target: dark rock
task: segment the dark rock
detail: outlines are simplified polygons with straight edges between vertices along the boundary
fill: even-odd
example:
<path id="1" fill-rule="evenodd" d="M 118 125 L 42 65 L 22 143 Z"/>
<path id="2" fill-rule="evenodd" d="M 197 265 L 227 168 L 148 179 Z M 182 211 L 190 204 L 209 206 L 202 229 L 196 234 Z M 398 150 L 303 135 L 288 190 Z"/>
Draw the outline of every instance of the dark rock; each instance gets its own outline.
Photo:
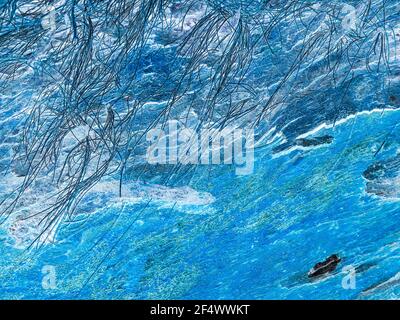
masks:
<path id="1" fill-rule="evenodd" d="M 333 254 L 324 261 L 323 262 L 319 262 L 309 271 L 308 276 L 310 278 L 317 277 L 331 272 L 334 271 L 341 260 L 337 254 Z"/>
<path id="2" fill-rule="evenodd" d="M 324 144 L 328 144 L 332 143 L 334 137 L 327 135 L 324 136 L 311 138 L 307 139 L 303 138 L 304 139 L 298 139 L 295 141 L 296 145 L 298 145 L 306 147 L 316 146 Z"/>
<path id="3" fill-rule="evenodd" d="M 400 190 L 396 181 L 400 175 L 400 154 L 392 158 L 377 162 L 369 166 L 363 173 L 363 177 L 367 180 L 366 189 L 366 193 L 372 194 L 383 197 L 400 197 Z"/>
<path id="4" fill-rule="evenodd" d="M 305 138 L 297 139 L 293 142 L 287 142 L 278 146 L 273 149 L 273 153 L 275 154 L 286 150 L 291 148 L 291 147 L 295 145 L 305 147 L 313 147 L 321 145 L 328 144 L 332 143 L 334 138 L 333 137 L 328 135 L 324 135 L 324 136 L 309 138 Z"/>

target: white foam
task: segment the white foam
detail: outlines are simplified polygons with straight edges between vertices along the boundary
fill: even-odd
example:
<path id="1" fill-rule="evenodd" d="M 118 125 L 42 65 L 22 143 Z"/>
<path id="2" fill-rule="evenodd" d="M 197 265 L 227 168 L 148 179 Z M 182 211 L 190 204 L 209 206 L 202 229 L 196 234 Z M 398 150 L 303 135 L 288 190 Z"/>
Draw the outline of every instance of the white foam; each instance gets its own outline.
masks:
<path id="1" fill-rule="evenodd" d="M 359 116 L 367 116 L 376 113 L 391 112 L 395 112 L 400 111 L 400 109 L 396 109 L 390 108 L 385 109 L 375 108 L 377 109 L 367 110 L 362 111 L 352 114 L 333 123 L 328 123 L 324 122 L 311 130 L 296 137 L 296 139 L 302 139 L 313 136 L 319 132 L 324 130 L 328 130 L 342 125 L 350 120 L 354 119 Z M 277 158 L 291 153 L 297 150 L 304 151 L 325 147 L 325 143 L 320 145 L 307 147 L 296 145 L 275 154 L 274 154 L 273 158 Z"/>
<path id="2" fill-rule="evenodd" d="M 381 108 L 375 108 L 377 109 L 367 110 L 361 111 L 350 115 L 346 117 L 341 119 L 334 123 L 328 123 L 330 124 L 325 123 L 325 122 L 313 129 L 303 134 L 299 135 L 296 139 L 300 139 L 308 137 L 313 135 L 317 133 L 322 130 L 329 129 L 339 126 L 359 116 L 370 115 L 376 113 L 391 112 L 395 112 L 400 111 L 400 109 L 386 108 L 387 109 Z"/>
<path id="3" fill-rule="evenodd" d="M 206 192 L 199 192 L 188 186 L 178 187 L 167 187 L 162 185 L 152 184 L 148 184 L 138 181 L 124 181 L 123 186 L 121 200 L 135 203 L 148 200 L 186 206 L 202 206 L 212 204 L 216 199 L 210 194 Z M 114 197 L 119 197 L 119 181 L 105 181 L 97 184 L 91 189 L 90 194 L 99 193 L 110 194 Z"/>

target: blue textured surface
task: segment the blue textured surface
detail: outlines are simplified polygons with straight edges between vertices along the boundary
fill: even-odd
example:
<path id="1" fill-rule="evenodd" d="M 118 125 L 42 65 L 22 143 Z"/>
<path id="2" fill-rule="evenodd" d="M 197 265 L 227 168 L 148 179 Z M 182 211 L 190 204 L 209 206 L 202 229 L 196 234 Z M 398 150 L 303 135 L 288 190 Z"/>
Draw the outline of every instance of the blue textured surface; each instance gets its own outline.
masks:
<path id="1" fill-rule="evenodd" d="M 370 18 L 357 32 L 343 30 L 341 10 L 345 3 L 300 1 L 294 8 L 279 1 L 256 1 L 246 6 L 239 1 L 199 1 L 193 7 L 191 1 L 131 1 L 141 8 L 137 12 L 122 1 L 61 1 L 56 5 L 56 32 L 43 23 L 43 12 L 33 4 L 34 13 L 24 15 L 22 9 L 29 1 L 0 1 L 0 194 L 1 198 L 0 299 L 396 299 L 400 297 L 400 200 L 399 122 L 400 118 L 399 7 L 396 1 L 371 1 Z M 256 124 L 255 172 L 246 176 L 237 176 L 233 165 L 199 166 L 174 171 L 169 167 L 150 167 L 143 162 L 144 143 L 139 136 L 148 127 L 159 121 L 183 117 L 190 112 L 196 116 L 187 122 L 219 123 L 228 117 L 232 103 L 245 106 L 246 113 L 229 120 L 243 126 Z M 316 264 L 335 252 L 343 259 L 337 269 L 325 277 L 310 281 L 306 273 Z M 72 132 L 77 136 L 78 152 L 66 175 L 52 150 L 61 150 L 59 160 L 70 146 L 63 145 Z M 56 272 L 56 288 L 46 289 L 42 286 L 45 266 L 53 266 Z M 346 265 L 356 269 L 356 288 L 342 288 Z M 336 30 L 323 27 L 327 12 L 337 12 Z M 332 137 L 329 143 L 305 147 L 305 139 Z M 8 201 L 17 195 L 24 182 L 26 186 L 12 211 Z M 42 226 L 54 228 L 55 233 L 41 239 Z M 84 173 L 81 181 L 70 173 L 81 165 Z M 214 32 L 229 40 L 218 48 Z M 62 206 L 55 206 L 67 190 L 72 190 Z M 364 2 L 348 1 L 347 5 L 364 8 Z M 120 176 L 124 182 L 122 198 L 118 194 Z M 79 129 L 89 124 L 89 133 L 79 133 Z M 97 163 L 105 164 L 106 170 L 93 169 Z M 201 39 L 209 39 L 205 49 L 201 51 Z M 116 120 L 108 123 L 111 110 Z M 136 108 L 135 116 L 125 116 Z"/>

